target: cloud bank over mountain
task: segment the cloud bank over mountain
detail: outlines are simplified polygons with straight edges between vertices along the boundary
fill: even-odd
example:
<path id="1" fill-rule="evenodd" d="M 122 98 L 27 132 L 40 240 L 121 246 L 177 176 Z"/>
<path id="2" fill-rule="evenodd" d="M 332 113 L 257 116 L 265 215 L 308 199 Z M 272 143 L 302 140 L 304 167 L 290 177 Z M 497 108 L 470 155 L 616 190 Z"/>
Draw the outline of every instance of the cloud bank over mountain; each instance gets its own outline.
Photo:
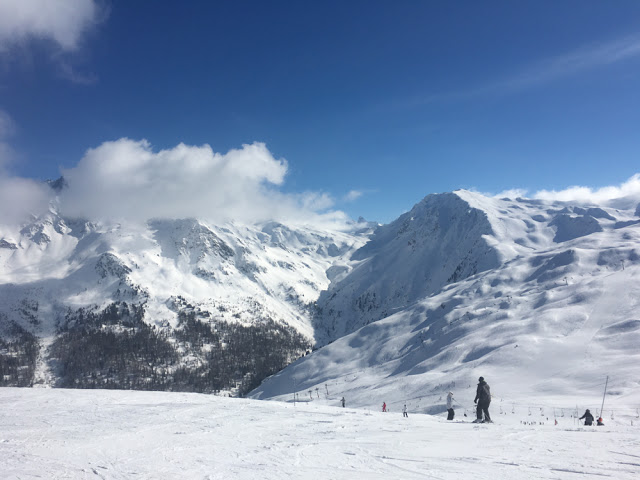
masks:
<path id="1" fill-rule="evenodd" d="M 214 152 L 209 145 L 195 146 L 180 144 L 172 148 L 155 152 L 147 140 L 136 141 L 125 138 L 88 150 L 76 167 L 62 171 L 69 186 L 60 196 L 61 208 L 65 215 L 100 218 L 144 220 L 159 217 L 177 218 L 196 217 L 219 221 L 236 220 L 250 222 L 283 219 L 292 221 L 308 219 L 318 212 L 329 208 L 333 203 L 328 195 L 319 193 L 285 194 L 279 189 L 284 183 L 287 170 L 287 160 L 274 158 L 265 145 L 257 142 L 223 154 Z"/>
<path id="2" fill-rule="evenodd" d="M 549 201 L 570 202 L 588 204 L 597 204 L 614 207 L 627 208 L 635 202 L 640 202 L 640 173 L 636 173 L 627 180 L 618 185 L 614 185 L 597 188 L 593 188 L 586 186 L 573 186 L 560 190 L 541 190 L 531 193 L 525 188 L 505 190 L 499 193 L 494 195 L 486 193 L 484 195 L 499 198 L 528 198 Z"/>
<path id="3" fill-rule="evenodd" d="M 0 173 L 0 224 L 17 224 L 23 221 L 31 215 L 35 213 L 41 213 L 47 210 L 50 198 L 50 193 L 48 188 L 44 184 L 28 179 L 7 176 L 3 177 Z"/>
<path id="4" fill-rule="evenodd" d="M 180 218 L 195 217 L 216 222 L 235 221 L 250 223 L 270 221 L 321 225 L 340 229 L 350 220 L 342 211 L 331 210 L 334 205 L 333 197 L 325 192 L 284 193 L 282 189 L 289 168 L 285 159 L 276 159 L 264 144 L 258 142 L 222 153 L 214 152 L 210 145 L 194 146 L 182 144 L 156 152 L 148 141 L 123 138 L 88 150 L 76 166 L 62 170 L 66 183 L 54 204 L 62 215 L 97 220 L 120 220 L 143 221 L 153 218 Z M 40 215 L 46 212 L 56 193 L 45 184 L 34 180 L 16 177 L 0 170 L 0 200 L 4 206 L 0 215 L 0 223 L 19 223 L 31 215 Z"/>
<path id="5" fill-rule="evenodd" d="M 563 190 L 557 191 L 542 190 L 535 193 L 532 197 L 537 199 L 570 202 L 594 203 L 607 204 L 617 201 L 621 199 L 630 198 L 636 200 L 640 200 L 640 174 L 637 173 L 626 181 L 617 186 L 607 186 L 595 189 L 584 186 L 573 186 Z"/>

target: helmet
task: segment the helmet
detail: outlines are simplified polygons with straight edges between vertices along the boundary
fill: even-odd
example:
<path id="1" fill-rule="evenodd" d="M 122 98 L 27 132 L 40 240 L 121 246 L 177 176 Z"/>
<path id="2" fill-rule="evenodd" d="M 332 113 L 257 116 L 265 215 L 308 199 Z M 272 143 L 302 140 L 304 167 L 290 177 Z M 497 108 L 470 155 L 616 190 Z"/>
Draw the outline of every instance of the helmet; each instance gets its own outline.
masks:
<path id="1" fill-rule="evenodd" d="M 480 376 L 482 377 L 479 377 L 479 381 L 484 381 L 484 377 Z"/>

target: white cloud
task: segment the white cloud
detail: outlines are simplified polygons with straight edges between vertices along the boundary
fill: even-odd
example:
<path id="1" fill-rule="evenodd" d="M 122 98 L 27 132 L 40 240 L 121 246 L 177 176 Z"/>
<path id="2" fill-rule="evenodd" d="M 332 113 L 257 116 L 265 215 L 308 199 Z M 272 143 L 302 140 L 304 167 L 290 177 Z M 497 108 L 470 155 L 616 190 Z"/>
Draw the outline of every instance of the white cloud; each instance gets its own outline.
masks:
<path id="1" fill-rule="evenodd" d="M 217 221 L 235 220 L 245 222 L 256 222 L 270 220 L 311 223 L 322 220 L 319 213 L 332 206 L 332 199 L 325 193 L 284 194 L 278 188 L 284 183 L 287 167 L 286 160 L 274 158 L 264 144 L 256 143 L 222 154 L 214 152 L 209 145 L 191 146 L 180 144 L 173 148 L 155 152 L 146 140 L 139 141 L 123 138 L 87 151 L 76 167 L 62 171 L 69 186 L 60 196 L 61 212 L 66 215 L 98 219 L 133 219 L 197 217 Z M 341 221 L 341 212 L 328 212 L 323 220 Z"/>
<path id="2" fill-rule="evenodd" d="M 10 45 L 23 42 L 31 38 L 40 38 L 52 40 L 63 50 L 70 51 L 77 49 L 82 35 L 99 20 L 101 9 L 96 0 L 0 0 L 0 50 L 7 49 Z"/>
<path id="3" fill-rule="evenodd" d="M 490 194 L 486 194 L 486 196 L 491 196 L 497 198 L 508 198 L 513 199 L 522 197 L 526 197 L 527 191 L 526 189 L 520 189 L 517 188 L 505 190 L 499 193 L 494 195 Z"/>
<path id="4" fill-rule="evenodd" d="M 359 190 L 350 190 L 345 196 L 345 201 L 350 202 L 354 201 L 361 197 L 363 194 L 363 192 Z"/>
<path id="5" fill-rule="evenodd" d="M 15 133 L 16 127 L 11 117 L 4 111 L 0 109 L 0 224 L 19 224 L 31 215 L 39 215 L 47 211 L 49 205 L 50 195 L 49 189 L 42 183 L 27 179 L 13 177 L 8 174 L 7 168 L 14 160 L 16 156 L 12 148 L 5 140 Z"/>
<path id="6" fill-rule="evenodd" d="M 74 68 L 69 62 L 61 61 L 58 68 L 58 72 L 61 78 L 68 80 L 74 84 L 83 85 L 87 86 L 96 84 L 98 81 L 98 76 L 92 72 L 86 73 L 82 72 Z"/>
<path id="7" fill-rule="evenodd" d="M 525 189 L 519 188 L 505 190 L 496 194 L 479 192 L 486 196 L 496 198 L 528 198 L 548 201 L 551 202 L 563 202 L 587 205 L 595 205 L 608 206 L 614 208 L 635 208 L 640 200 L 640 173 L 634 175 L 619 185 L 608 186 L 597 188 L 593 188 L 585 186 L 573 186 L 560 190 L 542 190 L 532 193 Z M 471 191 L 479 191 L 472 188 Z"/>
<path id="8" fill-rule="evenodd" d="M 50 195 L 49 189 L 46 185 L 32 180 L 12 177 L 4 177 L 0 174 L 0 210 L 0 224 L 19 224 L 31 215 L 39 215 L 47 211 L 49 205 Z"/>
<path id="9" fill-rule="evenodd" d="M 297 202 L 305 209 L 315 211 L 323 211 L 332 207 L 335 203 L 333 199 L 329 194 L 322 192 L 305 192 L 305 193 L 296 195 Z"/>
<path id="10" fill-rule="evenodd" d="M 591 203 L 605 205 L 609 204 L 617 200 L 629 198 L 636 201 L 640 199 L 640 174 L 636 174 L 618 186 L 608 186 L 595 189 L 583 186 L 573 186 L 563 190 L 558 191 L 552 190 L 542 190 L 535 193 L 531 198 L 553 201 L 573 202 L 584 203 Z"/>

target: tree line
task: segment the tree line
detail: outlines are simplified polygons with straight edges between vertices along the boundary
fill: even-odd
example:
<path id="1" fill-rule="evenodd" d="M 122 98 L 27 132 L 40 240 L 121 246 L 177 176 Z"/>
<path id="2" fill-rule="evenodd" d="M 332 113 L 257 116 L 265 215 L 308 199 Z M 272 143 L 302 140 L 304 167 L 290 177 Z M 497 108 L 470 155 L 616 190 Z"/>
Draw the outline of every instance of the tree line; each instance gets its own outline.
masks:
<path id="1" fill-rule="evenodd" d="M 200 317 L 192 305 L 183 306 L 179 312 L 177 326 L 159 328 L 144 321 L 144 305 L 128 304 L 124 302 L 115 302 L 99 312 L 84 308 L 68 312 L 48 353 L 48 359 L 58 379 L 55 386 L 69 388 L 96 388 L 183 391 L 211 393 L 232 389 L 242 396 L 259 385 L 264 378 L 279 371 L 310 349 L 310 342 L 294 329 L 268 318 L 262 318 L 250 325 Z"/>
<path id="2" fill-rule="evenodd" d="M 4 339 L 0 337 L 0 386 L 28 387 L 33 385 L 35 371 L 38 354 L 40 349 L 38 340 L 34 335 L 23 328 L 15 322 L 10 322 Z"/>

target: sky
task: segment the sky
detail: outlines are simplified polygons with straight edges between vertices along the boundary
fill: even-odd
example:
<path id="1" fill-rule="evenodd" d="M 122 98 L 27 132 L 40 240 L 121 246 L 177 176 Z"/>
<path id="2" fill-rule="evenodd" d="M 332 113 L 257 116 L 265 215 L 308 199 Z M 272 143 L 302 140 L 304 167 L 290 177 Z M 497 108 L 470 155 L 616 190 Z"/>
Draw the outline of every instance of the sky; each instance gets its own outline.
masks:
<path id="1" fill-rule="evenodd" d="M 634 0 L 494 1 L 421 2 L 417 1 L 272 1 L 209 2 L 84 0 L 0 0 L 0 202 L 23 205 L 15 219 L 44 201 L 36 182 L 64 175 L 73 178 L 66 206 L 76 214 L 116 214 L 105 207 L 119 194 L 119 205 L 145 205 L 141 210 L 157 215 L 177 202 L 184 207 L 170 212 L 179 216 L 209 201 L 212 209 L 239 218 L 286 204 L 285 212 L 343 212 L 349 217 L 389 222 L 428 194 L 464 188 L 495 194 L 509 190 L 528 195 L 575 192 L 600 193 L 638 187 L 640 134 L 640 3 Z"/>

